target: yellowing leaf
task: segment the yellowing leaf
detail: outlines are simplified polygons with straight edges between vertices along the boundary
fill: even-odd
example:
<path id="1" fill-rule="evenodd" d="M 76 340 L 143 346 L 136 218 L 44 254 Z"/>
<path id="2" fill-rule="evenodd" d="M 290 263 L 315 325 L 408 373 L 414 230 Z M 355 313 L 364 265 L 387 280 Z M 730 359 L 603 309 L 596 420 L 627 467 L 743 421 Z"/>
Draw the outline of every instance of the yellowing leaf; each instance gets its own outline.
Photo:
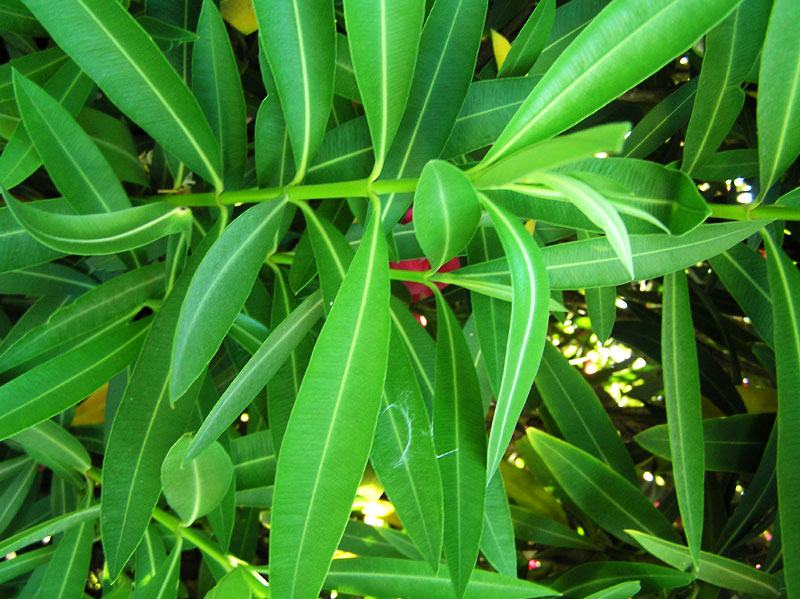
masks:
<path id="1" fill-rule="evenodd" d="M 242 33 L 247 35 L 256 31 L 258 27 L 252 3 L 252 0 L 222 0 L 220 6 L 221 17 Z"/>
<path id="2" fill-rule="evenodd" d="M 93 393 L 77 406 L 74 417 L 72 422 L 72 426 L 82 426 L 103 423 L 105 415 L 105 408 L 108 389 L 108 382 L 99 389 Z"/>
<path id="3" fill-rule="evenodd" d="M 777 412 L 778 402 L 776 389 L 754 387 L 737 385 L 737 389 L 745 404 L 748 413 L 752 414 L 771 413 Z"/>
<path id="4" fill-rule="evenodd" d="M 493 50 L 498 70 L 501 68 L 511 47 L 510 42 L 501 34 L 493 29 L 491 30 L 491 37 Z"/>

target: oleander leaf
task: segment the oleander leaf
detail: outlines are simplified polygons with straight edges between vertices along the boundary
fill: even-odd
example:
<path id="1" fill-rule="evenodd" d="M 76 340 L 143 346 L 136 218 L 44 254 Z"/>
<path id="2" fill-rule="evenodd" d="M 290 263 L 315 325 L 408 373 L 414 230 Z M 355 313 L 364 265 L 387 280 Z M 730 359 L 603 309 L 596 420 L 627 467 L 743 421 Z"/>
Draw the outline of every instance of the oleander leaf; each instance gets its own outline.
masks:
<path id="1" fill-rule="evenodd" d="M 523 76 L 532 68 L 544 47 L 550 34 L 555 17 L 555 0 L 545 0 L 536 4 L 535 9 L 515 39 L 502 65 L 498 70 L 498 78 L 518 76 Z"/>
<path id="2" fill-rule="evenodd" d="M 271 248 L 285 208 L 285 200 L 264 202 L 252 207 L 233 221 L 204 257 L 190 283 L 183 303 L 175 332 L 175 341 L 172 353 L 173 366 L 170 385 L 170 397 L 173 402 L 183 395 L 201 374 L 211 360 L 244 304 L 267 254 Z"/>
<path id="3" fill-rule="evenodd" d="M 335 25 L 332 0 L 281 0 L 274 2 L 255 0 L 253 4 L 259 25 L 259 39 L 263 44 L 284 113 L 293 152 L 296 170 L 294 182 L 298 182 L 304 177 L 324 135 L 332 104 L 336 58 Z"/>
<path id="4" fill-rule="evenodd" d="M 372 218 L 317 341 L 282 442 L 275 483 L 270 548 L 270 584 L 275 595 L 289 598 L 302 597 L 318 593 L 346 524 L 357 488 L 367 460 L 380 406 L 381 390 L 385 373 L 390 331 L 389 302 L 388 255 L 379 219 Z M 317 426 L 324 423 L 322 432 Z"/>
<path id="5" fill-rule="evenodd" d="M 562 574 L 553 584 L 552 588 L 561 592 L 568 596 L 583 597 L 600 590 L 607 586 L 627 581 L 633 578 L 639 581 L 642 593 L 654 593 L 687 586 L 696 579 L 692 573 L 678 571 L 672 568 L 641 562 L 609 561 L 581 563 Z"/>
<path id="6" fill-rule="evenodd" d="M 699 374 L 687 279 L 682 270 L 664 276 L 662 320 L 662 364 L 664 383 L 664 393 L 675 487 L 680 511 L 693 565 L 698 566 L 703 529 L 705 469 L 703 431 Z"/>
<path id="7" fill-rule="evenodd" d="M 700 37 L 724 18 L 737 4 L 739 0 L 673 0 L 655 4 L 646 0 L 630 0 L 625 2 L 613 2 L 600 12 L 556 60 L 500 136 L 483 161 L 486 166 L 521 148 L 557 135 L 608 103 L 647 77 L 694 43 Z M 581 101 L 565 102 L 564 97 L 577 98 Z"/>
<path id="8" fill-rule="evenodd" d="M 84 522 L 91 522 L 99 517 L 100 507 L 98 503 L 90 507 L 84 507 L 76 510 L 53 518 L 24 530 L 4 539 L 0 543 L 0 551 L 5 555 L 24 547 L 40 541 L 47 536 L 54 536 Z"/>
<path id="9" fill-rule="evenodd" d="M 155 575 L 147 581 L 147 583 L 136 589 L 136 599 L 173 599 L 177 596 L 181 561 L 181 554 L 183 546 L 183 537 L 178 535 L 175 544 L 166 559 L 157 565 Z"/>
<path id="10" fill-rule="evenodd" d="M 491 478 L 502 459 L 538 369 L 544 346 L 549 317 L 549 287 L 542 254 L 533 238 L 518 220 L 482 195 L 480 200 L 492 219 L 512 270 L 512 311 L 503 374 L 488 443 L 487 464 L 487 483 Z"/>
<path id="11" fill-rule="evenodd" d="M 481 211 L 477 193 L 468 177 L 458 168 L 444 161 L 436 160 L 429 162 L 424 168 L 418 182 L 414 198 L 414 221 L 417 238 L 431 265 L 434 272 L 464 249 L 476 231 Z"/>
<path id="12" fill-rule="evenodd" d="M 114 104 L 168 150 L 218 189 L 222 189 L 220 158 L 216 140 L 195 98 L 151 38 L 121 4 L 95 0 L 24 0 L 26 5 L 57 43 L 98 85 Z"/>
<path id="13" fill-rule="evenodd" d="M 487 487 L 480 547 L 481 552 L 498 573 L 514 578 L 516 575 L 516 551 L 514 537 L 514 532 L 509 502 L 501 474 L 497 472 L 494 476 Z"/>
<path id="14" fill-rule="evenodd" d="M 425 10 L 425 0 L 405 0 L 401 2 L 389 0 L 347 0 L 344 4 L 344 10 L 350 54 L 361 99 L 369 126 L 376 163 L 369 178 L 374 179 L 380 175 L 387 152 L 398 130 L 406 105 L 413 78 Z"/>
<path id="15" fill-rule="evenodd" d="M 75 437 L 53 420 L 46 420 L 15 435 L 12 439 L 21 445 L 27 454 L 39 463 L 51 469 L 60 477 L 78 487 L 83 483 L 83 477 L 79 474 L 85 474 L 92 466 L 89 454 L 83 445 Z"/>

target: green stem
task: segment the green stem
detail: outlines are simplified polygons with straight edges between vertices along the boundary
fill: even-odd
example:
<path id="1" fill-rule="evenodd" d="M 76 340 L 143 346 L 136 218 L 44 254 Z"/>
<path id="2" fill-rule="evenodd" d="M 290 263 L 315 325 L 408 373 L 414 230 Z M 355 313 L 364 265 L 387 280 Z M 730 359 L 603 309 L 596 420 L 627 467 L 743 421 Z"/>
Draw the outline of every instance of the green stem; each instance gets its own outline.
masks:
<path id="1" fill-rule="evenodd" d="M 790 220 L 795 221 L 800 220 L 800 209 L 777 205 L 769 205 L 752 208 L 748 205 L 718 204 L 708 204 L 711 211 L 711 217 L 737 221 L 762 219 L 769 220 Z"/>

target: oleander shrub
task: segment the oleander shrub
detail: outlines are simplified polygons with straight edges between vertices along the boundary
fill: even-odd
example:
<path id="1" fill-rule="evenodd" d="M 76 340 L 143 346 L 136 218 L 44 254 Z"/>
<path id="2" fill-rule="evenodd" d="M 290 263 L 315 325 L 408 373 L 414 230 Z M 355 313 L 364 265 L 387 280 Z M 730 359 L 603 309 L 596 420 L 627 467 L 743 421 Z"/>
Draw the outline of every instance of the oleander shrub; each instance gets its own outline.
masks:
<path id="1" fill-rule="evenodd" d="M 0 444 L 0 599 L 334 597 L 435 599 L 800 597 L 800 273 L 795 262 L 800 211 L 800 2 L 791 0 L 252 0 L 0 0 Z"/>

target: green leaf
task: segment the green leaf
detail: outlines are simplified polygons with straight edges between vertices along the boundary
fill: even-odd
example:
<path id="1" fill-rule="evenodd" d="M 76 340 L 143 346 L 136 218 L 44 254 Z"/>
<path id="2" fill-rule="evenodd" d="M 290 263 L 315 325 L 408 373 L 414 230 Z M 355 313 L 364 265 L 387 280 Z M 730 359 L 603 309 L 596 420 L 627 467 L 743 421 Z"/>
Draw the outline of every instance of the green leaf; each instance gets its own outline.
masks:
<path id="1" fill-rule="evenodd" d="M 484 147 L 494 142 L 507 122 L 511 118 L 538 81 L 539 77 L 515 77 L 504 79 L 494 79 L 473 82 L 469 87 L 466 98 L 441 155 L 442 159 L 449 159 Z"/>
<path id="2" fill-rule="evenodd" d="M 569 569 L 554 582 L 552 587 L 568 596 L 583 597 L 603 589 L 606 586 L 628 581 L 632 578 L 637 579 L 641 585 L 641 594 L 649 594 L 684 587 L 692 583 L 695 578 L 693 574 L 685 572 L 681 572 L 674 569 L 647 563 L 616 561 L 603 561 L 599 562 L 586 562 Z"/>
<path id="3" fill-rule="evenodd" d="M 318 339 L 283 439 L 276 477 L 270 548 L 270 583 L 274 594 L 291 598 L 311 595 L 318 592 L 344 529 L 367 458 L 380 407 L 380 397 L 385 373 L 390 330 L 388 256 L 379 219 L 373 217 Z M 336 464 L 336 473 L 330 470 L 330 464 Z"/>
<path id="4" fill-rule="evenodd" d="M 586 597 L 586 599 L 627 599 L 639 593 L 641 589 L 641 585 L 640 581 L 636 580 L 634 581 L 623 582 L 601 590 L 597 591 Z"/>
<path id="5" fill-rule="evenodd" d="M 16 475 L 5 487 L 0 495 L 0 533 L 3 533 L 13 522 L 24 502 L 36 478 L 38 467 L 35 461 L 31 460 L 23 468 L 18 471 Z M 0 573 L 0 581 L 2 581 L 2 573 Z"/>
<path id="6" fill-rule="evenodd" d="M 16 70 L 37 83 L 43 84 L 54 75 L 69 59 L 60 48 L 54 46 L 44 50 L 38 51 L 15 58 L 0 66 L 0 114 L 5 114 L 18 116 L 13 88 L 12 69 Z"/>
<path id="7" fill-rule="evenodd" d="M 199 384 L 173 405 L 169 400 L 169 379 L 172 366 L 171 355 L 176 326 L 187 289 L 194 273 L 219 232 L 212 229 L 190 257 L 185 268 L 157 313 L 119 404 L 108 439 L 103 470 L 101 528 L 103 547 L 111 579 L 116 579 L 135 550 L 146 530 L 154 508 L 161 494 L 160 467 L 170 447 L 184 432 L 199 389 Z"/>
<path id="8" fill-rule="evenodd" d="M 185 297 L 176 329 L 172 358 L 173 365 L 170 388 L 170 397 L 173 402 L 183 395 L 208 365 L 244 304 L 267 254 L 271 248 L 285 207 L 285 200 L 264 202 L 252 207 L 233 221 L 207 253 L 192 279 Z"/>
<path id="9" fill-rule="evenodd" d="M 423 562 L 386 558 L 357 558 L 344 560 L 335 560 L 327 577 L 325 586 L 343 592 L 365 595 L 387 596 L 400 595 L 409 599 L 449 599 L 453 597 L 453 589 L 447 573 L 443 568 L 437 573 L 433 573 Z M 464 595 L 465 599 L 523 599 L 555 595 L 554 591 L 542 585 L 476 569 L 467 587 Z"/>
<path id="10" fill-rule="evenodd" d="M 557 59 L 513 118 L 482 162 L 487 165 L 521 148 L 558 134 L 585 118 L 646 78 L 692 44 L 727 15 L 739 0 L 671 0 L 657 4 L 644 0 L 631 0 L 623 3 L 612 2 L 587 26 Z"/>
<path id="11" fill-rule="evenodd" d="M 80 126 L 85 130 L 104 156 L 120 180 L 146 186 L 147 182 L 145 171 L 139 159 L 132 135 L 126 121 L 119 119 L 100 111 L 85 107 L 78 115 L 77 119 Z"/>
<path id="12" fill-rule="evenodd" d="M 760 95 L 757 110 L 759 166 L 759 177 L 762 194 L 766 193 L 773 184 L 800 154 L 800 39 L 792 32 L 791 23 L 800 19 L 800 6 L 790 0 L 776 0 L 773 5 L 762 51 L 759 78 L 759 89 L 771 91 Z"/>
<path id="13" fill-rule="evenodd" d="M 73 406 L 100 387 L 136 357 L 149 324 L 149 318 L 122 327 L 110 330 L 90 344 L 67 351 L 35 367 L 0 387 L 0 439 L 5 439 L 53 416 Z"/>
<path id="14" fill-rule="evenodd" d="M 181 561 L 181 554 L 183 546 L 183 537 L 178 535 L 174 546 L 165 560 L 157 565 L 155 576 L 149 579 L 147 583 L 136 589 L 136 599 L 174 599 L 177 595 Z"/>
<path id="15" fill-rule="evenodd" d="M 488 443 L 487 472 L 487 483 L 494 474 L 505 452 L 539 366 L 544 345 L 549 316 L 549 288 L 542 254 L 532 237 L 520 222 L 482 195 L 481 202 L 489 214 L 505 251 L 512 273 L 512 290 L 513 294 L 511 318 L 501 385 Z"/>
<path id="16" fill-rule="evenodd" d="M 17 557 L 13 560 L 5 560 L 0 563 L 0 584 L 15 579 L 43 565 L 47 565 L 55 551 L 55 547 L 51 546 L 45 547 L 28 552 Z"/>
<path id="17" fill-rule="evenodd" d="M 443 505 L 441 479 L 431 432 L 431 422 L 402 339 L 396 327 L 392 327 L 388 358 L 387 373 L 382 396 L 382 408 L 378 418 L 370 459 L 372 465 L 390 501 L 393 505 L 407 533 L 433 571 L 437 570 L 441 558 Z"/>
<path id="18" fill-rule="evenodd" d="M 226 27 L 214 3 L 204 0 L 197 25 L 197 38 L 192 47 L 192 89 L 219 143 L 222 159 L 222 177 L 226 190 L 240 189 L 243 178 L 247 156 L 247 141 L 245 103 L 239 71 Z"/>
<path id="19" fill-rule="evenodd" d="M 534 449 L 544 461 L 552 475 L 575 503 L 599 525 L 618 538 L 626 542 L 636 542 L 625 530 L 633 524 L 662 537 L 677 540 L 677 534 L 669 522 L 635 486 L 597 459 L 574 446 L 530 427 L 526 432 Z"/>
<path id="20" fill-rule="evenodd" d="M 759 170 L 758 149 L 739 149 L 718 152 L 709 156 L 703 164 L 698 166 L 694 174 L 696 178 L 707 181 L 719 181 L 723 182 L 729 179 L 734 179 L 738 177 L 757 177 Z"/>
<path id="21" fill-rule="evenodd" d="M 782 583 L 777 577 L 760 571 L 749 565 L 703 551 L 701 551 L 696 573 L 697 578 L 710 584 L 746 593 L 752 593 L 760 597 L 779 597 Z M 683 571 L 691 566 L 692 560 L 689 548 L 681 545 L 634 530 L 626 530 L 630 535 L 647 551 L 659 559 L 679 570 Z"/>
<path id="22" fill-rule="evenodd" d="M 222 186 L 219 153 L 214 136 L 195 98 L 150 37 L 121 4 L 95 0 L 25 0 L 25 4 L 44 26 L 56 42 L 98 85 L 111 101 L 169 151 L 221 191 Z"/>
<path id="23" fill-rule="evenodd" d="M 487 487 L 480 550 L 489 562 L 499 573 L 512 578 L 516 576 L 516 551 L 514 539 L 514 532 L 508 499 L 501 475 L 498 471 L 494 476 Z"/>
<path id="24" fill-rule="evenodd" d="M 21 269 L 51 261 L 63 256 L 63 254 L 41 244 L 18 224 L 11 211 L 6 207 L 0 207 L 0 273 Z M 70 213 L 71 209 L 66 201 L 60 200 L 46 200 L 37 202 L 38 206 L 51 210 Z"/>
<path id="25" fill-rule="evenodd" d="M 18 222 L 39 242 L 55 250 L 65 253 L 83 255 L 102 255 L 121 252 L 143 246 L 168 235 L 186 231 L 191 223 L 191 210 L 181 207 L 174 207 L 166 203 L 152 203 L 111 213 L 76 215 L 67 215 L 50 213 L 13 199 L 4 189 L 0 188 L 7 205 Z"/>
<path id="26" fill-rule="evenodd" d="M 800 272 L 769 234 L 762 231 L 762 236 L 767 253 L 767 268 L 770 290 L 773 302 L 774 340 L 777 370 L 778 404 L 777 426 L 778 430 L 777 455 L 778 508 L 780 519 L 784 566 L 784 576 L 789 597 L 800 589 L 800 569 L 798 552 L 800 548 L 800 524 L 793 515 L 800 506 L 800 464 L 792 460 L 798 440 L 797 434 L 792 434 L 800 424 L 800 410 L 798 410 L 796 390 L 800 384 L 800 309 L 797 302 L 800 292 Z"/>
<path id="27" fill-rule="evenodd" d="M 547 410 L 557 425 L 565 440 L 603 462 L 610 468 L 634 484 L 638 484 L 638 480 L 631 457 L 599 399 L 587 381 L 549 341 L 545 345 L 540 368 L 535 380 L 536 387 L 541 395 Z"/>
<path id="28" fill-rule="evenodd" d="M 535 9 L 515 39 L 497 74 L 498 78 L 518 76 L 523 76 L 530 70 L 538 58 L 546 43 L 555 19 L 555 0 L 547 0 L 537 3 Z"/>
<path id="29" fill-rule="evenodd" d="M 481 212 L 477 194 L 469 178 L 458 168 L 444 161 L 434 160 L 427 163 L 419 178 L 414 197 L 414 217 L 415 231 L 421 247 L 430 262 L 432 271 L 435 271 L 464 249 L 476 231 Z"/>
<path id="30" fill-rule="evenodd" d="M 736 414 L 731 416 L 719 418 L 709 418 L 702 421 L 702 435 L 704 442 L 705 469 L 712 471 L 735 472 L 755 472 L 769 435 L 774 419 L 771 414 Z M 643 431 L 634 437 L 637 443 L 653 454 L 671 460 L 672 456 L 667 425 L 657 425 Z M 695 454 L 695 460 L 700 458 Z"/>
<path id="31" fill-rule="evenodd" d="M 190 525 L 199 518 L 207 514 L 219 505 L 233 481 L 234 468 L 230 458 L 222 446 L 216 442 L 211 444 L 192 458 L 186 459 L 191 440 L 190 435 L 185 435 L 172 445 L 161 466 L 161 478 L 164 494 L 170 506 L 177 512 L 184 524 Z"/>
<path id="32" fill-rule="evenodd" d="M 443 500 L 446 507 L 444 514 L 444 552 L 456 596 L 463 597 L 475 564 L 480 544 L 487 481 L 485 427 L 478 380 L 466 340 L 452 310 L 437 288 L 435 292 L 438 318 L 435 386 L 433 412 L 433 436 L 442 479 Z"/>
<path id="33" fill-rule="evenodd" d="M 598 546 L 572 529 L 552 519 L 516 505 L 510 505 L 510 513 L 515 537 L 524 541 L 557 547 L 586 550 L 592 551 L 597 550 Z"/>
<path id="34" fill-rule="evenodd" d="M 255 0 L 253 4 L 259 24 L 259 40 L 263 43 L 284 113 L 294 157 L 296 172 L 293 182 L 299 182 L 305 175 L 309 165 L 321 142 L 331 110 L 336 62 L 336 49 L 335 26 L 332 1 L 294 0 L 281 0 L 274 2 Z"/>
<path id="35" fill-rule="evenodd" d="M 246 365 L 227 388 L 205 420 L 196 435 L 191 441 L 191 445 L 186 454 L 186 460 L 196 457 L 222 435 L 284 363 L 290 354 L 322 315 L 322 301 L 320 293 L 316 292 L 310 296 L 273 330 L 269 336 L 260 346 Z"/>
<path id="36" fill-rule="evenodd" d="M 375 157 L 375 165 L 369 179 L 376 179 L 382 170 L 385 157 L 399 127 L 407 102 L 412 82 L 425 10 L 425 0 L 406 0 L 402 2 L 387 0 L 347 0 L 344 4 L 344 13 L 351 58 L 361 99 L 369 126 Z"/>
<path id="37" fill-rule="evenodd" d="M 24 6 L 19 0 L 3 0 L 0 3 L 0 15 L 2 18 L 2 25 L 0 25 L 0 30 L 7 32 L 40 37 L 44 36 L 46 33 L 34 17 Z"/>
<path id="38" fill-rule="evenodd" d="M 55 473 L 76 486 L 80 486 L 83 482 L 83 477 L 78 473 L 86 473 L 92 466 L 91 460 L 87 451 L 77 439 L 58 424 L 51 420 L 46 420 L 15 435 L 12 439 L 20 444 L 28 455 L 41 464 L 52 469 Z"/>
<path id="39" fill-rule="evenodd" d="M 259 186 L 278 186 L 287 184 L 295 174 L 288 132 L 277 94 L 272 92 L 261 104 L 257 113 L 254 137 L 255 149 L 255 164 Z"/>
<path id="40" fill-rule="evenodd" d="M 699 374 L 687 279 L 682 270 L 664 276 L 662 323 L 662 363 L 665 401 L 675 487 L 685 533 L 692 555 L 692 562 L 697 568 L 703 529 L 704 489 L 705 469 Z"/>
<path id="41" fill-rule="evenodd" d="M 745 95 L 741 85 L 758 55 L 769 18 L 770 4 L 752 0 L 745 0 L 732 13 L 706 36 L 706 48 L 692 115 L 686 132 L 682 166 L 682 170 L 689 174 L 719 147 L 729 132 L 744 104 Z"/>
<path id="42" fill-rule="evenodd" d="M 167 553 L 160 533 L 157 529 L 155 523 L 149 525 L 135 554 L 134 570 L 135 574 L 135 585 L 144 587 L 156 575 L 159 565 L 166 561 Z"/>
<path id="43" fill-rule="evenodd" d="M 84 522 L 91 522 L 99 516 L 101 506 L 95 505 L 90 507 L 82 508 L 66 514 L 53 518 L 42 523 L 24 530 L 4 539 L 0 543 L 0 551 L 5 555 L 29 545 L 40 541 L 47 536 L 54 536 Z"/>
<path id="44" fill-rule="evenodd" d="M 94 524 L 92 520 L 85 520 L 68 530 L 56 545 L 56 549 L 49 563 L 36 595 L 36 599 L 70 599 L 80 595 L 86 585 L 86 580 L 90 565 L 94 533 Z M 88 507 L 91 497 L 90 493 L 86 499 L 84 507 Z"/>
<path id="45" fill-rule="evenodd" d="M 78 297 L 74 302 L 54 312 L 47 321 L 30 330 L 14 343 L 0 351 L 0 371 L 5 371 L 47 351 L 60 344 L 102 327 L 128 315 L 132 318 L 147 300 L 163 290 L 164 282 L 164 270 L 162 265 L 156 264 L 123 274 L 95 287 Z"/>
<path id="46" fill-rule="evenodd" d="M 230 452 L 234 462 L 234 467 L 237 489 L 243 489 L 273 485 L 276 466 L 276 457 L 272 442 L 271 431 L 261 430 L 231 440 L 230 447 Z"/>
<path id="47" fill-rule="evenodd" d="M 596 335 L 600 343 L 603 344 L 610 338 L 616 316 L 616 287 L 612 286 L 605 287 L 591 288 L 584 291 L 588 315 L 590 319 L 592 329 Z"/>
<path id="48" fill-rule="evenodd" d="M 79 214 L 105 213 L 130 208 L 128 197 L 108 163 L 100 152 L 67 109 L 36 84 L 15 71 L 14 85 L 17 101 L 25 128 L 48 172 L 59 190 Z"/>
<path id="49" fill-rule="evenodd" d="M 25 126 L 20 124 L 14 132 L 0 157 L 0 181 L 6 188 L 12 188 L 30 176 L 42 163 Z M 60 67 L 57 73 L 45 83 L 44 88 L 48 95 L 54 97 L 73 117 L 79 112 L 93 88 L 93 84 L 74 62 L 69 61 Z M 28 112 L 29 119 L 36 123 L 37 117 Z M 12 79 L 20 76 L 15 70 Z"/>
<path id="50" fill-rule="evenodd" d="M 542 173 L 537 173 L 534 179 L 561 193 L 606 234 L 608 241 L 632 278 L 633 276 L 633 266 L 631 246 L 627 230 L 618 213 L 606 198 L 587 185 L 577 179 L 567 176 Z"/>
<path id="51" fill-rule="evenodd" d="M 633 128 L 630 135 L 626 138 L 623 155 L 632 158 L 645 158 L 662 145 L 666 140 L 683 126 L 690 119 L 699 79 L 695 77 L 679 87 L 650 110 Z"/>
<path id="52" fill-rule="evenodd" d="M 251 590 L 246 578 L 249 575 L 241 568 L 236 568 L 227 574 L 206 594 L 204 599 L 250 599 L 252 596 Z"/>
<path id="53" fill-rule="evenodd" d="M 439 0 L 434 5 L 427 17 L 420 40 L 418 56 L 405 113 L 388 154 L 382 174 L 385 179 L 417 177 L 428 161 L 438 158 L 446 143 L 457 117 L 473 76 L 487 5 L 486 0 Z M 411 194 L 390 194 L 382 202 L 381 218 L 386 232 L 404 215 L 412 200 Z"/>
<path id="54" fill-rule="evenodd" d="M 610 123 L 550 139 L 541 141 L 519 150 L 486 168 L 476 167 L 476 174 L 472 175 L 474 183 L 480 189 L 499 187 L 537 175 L 537 171 L 551 169 L 586 158 L 590 158 L 601 152 L 610 153 L 617 153 L 621 151 L 625 135 L 629 129 L 629 123 Z"/>
<path id="55" fill-rule="evenodd" d="M 410 359 L 424 400 L 429 412 L 432 412 L 434 389 L 435 363 L 436 347 L 432 338 L 419 323 L 400 300 L 392 296 L 390 300 L 390 312 L 394 331 L 403 341 L 407 353 Z"/>

